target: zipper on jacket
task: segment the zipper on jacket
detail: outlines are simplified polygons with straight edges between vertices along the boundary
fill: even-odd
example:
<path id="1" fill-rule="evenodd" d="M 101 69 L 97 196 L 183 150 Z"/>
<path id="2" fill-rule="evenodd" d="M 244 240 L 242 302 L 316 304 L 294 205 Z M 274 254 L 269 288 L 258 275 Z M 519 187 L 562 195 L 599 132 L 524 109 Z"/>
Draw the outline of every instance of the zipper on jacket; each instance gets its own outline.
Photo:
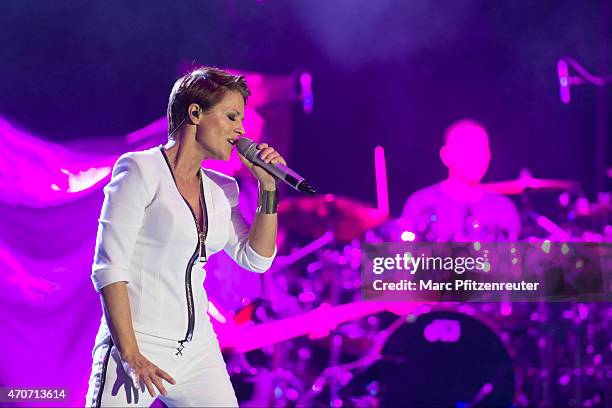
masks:
<path id="1" fill-rule="evenodd" d="M 205 219 L 205 226 L 203 230 L 200 227 L 194 213 L 194 219 L 198 233 L 199 253 L 199 262 L 204 264 L 207 260 L 206 245 L 206 241 L 209 223 L 208 216 L 208 210 L 206 204 L 203 186 L 203 179 L 202 181 L 203 173 L 200 169 L 200 200 L 202 212 L 202 218 Z"/>
<path id="2" fill-rule="evenodd" d="M 206 244 L 205 246 L 206 234 L 203 232 L 199 232 L 199 244 L 200 248 L 199 253 L 199 262 L 203 263 L 206 262 L 207 258 L 206 251 Z"/>
<path id="3" fill-rule="evenodd" d="M 207 234 L 205 231 L 202 231 L 198 222 L 195 214 L 186 200 L 185 200 L 192 214 L 198 235 L 198 240 L 196 248 L 187 265 L 185 280 L 186 293 L 188 310 L 188 325 L 185 338 L 179 342 L 176 355 L 182 355 L 182 350 L 185 348 L 184 343 L 191 341 L 193 334 L 195 323 L 195 311 L 191 279 L 191 275 L 194 263 L 197 257 L 200 263 L 204 263 L 207 259 L 205 242 Z M 200 204 L 202 207 L 202 218 L 206 217 L 206 230 L 208 229 L 208 211 L 202 203 L 206 204 L 203 189 L 202 174 L 200 169 L 200 183 Z"/>
<path id="4" fill-rule="evenodd" d="M 185 337 L 183 340 L 178 341 L 179 344 L 176 355 L 182 355 L 182 350 L 185 348 L 184 343 L 191 341 L 193 333 L 195 322 L 195 316 L 194 303 L 191 284 L 191 271 L 199 250 L 199 242 L 187 265 L 185 276 L 185 282 L 186 294 L 188 313 L 188 325 Z"/>
<path id="5" fill-rule="evenodd" d="M 207 231 L 201 231 L 199 224 L 198 226 L 197 218 L 191 207 L 185 198 L 181 196 L 192 214 L 198 235 L 197 245 L 187 265 L 185 276 L 185 286 L 188 314 L 188 325 L 185 337 L 183 340 L 178 341 L 179 344 L 176 355 L 181 355 L 184 348 L 184 343 L 191 341 L 193 334 L 195 323 L 195 308 L 194 304 L 191 277 L 192 269 L 196 259 L 199 257 L 199 262 L 206 262 L 207 259 L 205 242 L 207 234 Z M 203 189 L 202 171 L 200 168 L 199 173 L 200 197 L 200 204 L 202 207 L 203 217 L 206 217 L 206 230 L 208 229 L 208 212 L 205 205 L 205 199 Z M 167 164 L 178 191 L 178 186 L 168 159 L 161 145 L 160 150 Z"/>

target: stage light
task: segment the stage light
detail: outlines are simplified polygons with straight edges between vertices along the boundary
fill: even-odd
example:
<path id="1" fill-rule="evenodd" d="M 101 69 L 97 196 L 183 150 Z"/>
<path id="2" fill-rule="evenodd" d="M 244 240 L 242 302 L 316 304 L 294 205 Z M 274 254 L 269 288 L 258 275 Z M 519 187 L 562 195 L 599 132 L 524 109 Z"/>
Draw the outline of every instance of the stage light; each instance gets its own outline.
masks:
<path id="1" fill-rule="evenodd" d="M 413 232 L 409 231 L 403 231 L 401 234 L 401 240 L 405 242 L 408 241 L 408 242 L 412 242 L 416 239 L 416 235 Z"/>
<path id="2" fill-rule="evenodd" d="M 560 87 L 560 97 L 562 102 L 566 104 L 570 104 L 570 82 L 568 74 L 568 66 L 566 60 L 560 59 L 557 65 L 558 78 Z"/>
<path id="3" fill-rule="evenodd" d="M 314 103 L 314 95 L 312 89 L 312 78 L 311 74 L 307 72 L 303 72 L 299 77 L 299 80 L 301 88 L 301 97 L 303 108 L 304 113 L 311 113 L 313 109 Z"/>

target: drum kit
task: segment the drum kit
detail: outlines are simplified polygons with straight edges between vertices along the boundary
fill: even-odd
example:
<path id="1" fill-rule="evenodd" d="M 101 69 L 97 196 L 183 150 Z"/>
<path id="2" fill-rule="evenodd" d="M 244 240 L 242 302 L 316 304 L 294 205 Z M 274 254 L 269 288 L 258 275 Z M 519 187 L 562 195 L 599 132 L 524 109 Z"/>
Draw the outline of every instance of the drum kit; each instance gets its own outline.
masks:
<path id="1" fill-rule="evenodd" d="M 286 199 L 279 207 L 281 222 L 279 255 L 272 270 L 263 275 L 264 297 L 240 310 L 236 315 L 261 329 L 256 346 L 235 350 L 228 355 L 228 368 L 241 406 L 318 406 L 325 407 L 434 406 L 457 407 L 488 406 L 610 406 L 612 402 L 609 385 L 612 381 L 612 310 L 607 303 L 537 302 L 390 304 L 362 301 L 360 270 L 362 248 L 369 243 L 396 241 L 400 239 L 399 223 L 367 204 L 348 198 L 330 195 Z M 600 194 L 596 203 L 590 203 L 577 193 L 578 183 L 570 180 L 539 179 L 523 174 L 520 179 L 483 185 L 490 192 L 521 197 L 523 220 L 531 224 L 523 227 L 530 235 L 524 240 L 545 239 L 561 236 L 572 241 L 612 243 L 612 205 L 609 194 Z M 552 193 L 558 196 L 557 214 L 548 218 L 536 213 L 529 204 L 530 195 L 535 192 Z"/>

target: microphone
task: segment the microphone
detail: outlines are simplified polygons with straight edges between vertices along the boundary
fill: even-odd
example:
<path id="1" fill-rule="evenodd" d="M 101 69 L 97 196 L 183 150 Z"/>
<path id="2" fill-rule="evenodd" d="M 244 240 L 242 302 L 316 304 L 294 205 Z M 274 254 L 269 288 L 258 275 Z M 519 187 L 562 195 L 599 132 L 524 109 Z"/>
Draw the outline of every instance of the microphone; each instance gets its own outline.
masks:
<path id="1" fill-rule="evenodd" d="M 279 163 L 275 164 L 271 163 L 267 163 L 260 159 L 257 144 L 250 139 L 245 137 L 241 137 L 235 142 L 236 149 L 249 161 L 261 167 L 279 179 L 283 181 L 295 189 L 295 190 L 309 194 L 315 194 L 315 189 L 307 183 L 305 179 L 287 167 Z"/>

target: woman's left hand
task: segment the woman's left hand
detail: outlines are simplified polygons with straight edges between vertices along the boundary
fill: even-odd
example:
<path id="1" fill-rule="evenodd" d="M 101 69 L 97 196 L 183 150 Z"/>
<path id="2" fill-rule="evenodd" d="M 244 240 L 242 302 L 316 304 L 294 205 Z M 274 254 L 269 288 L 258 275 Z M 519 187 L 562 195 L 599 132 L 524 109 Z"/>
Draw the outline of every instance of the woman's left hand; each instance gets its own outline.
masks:
<path id="1" fill-rule="evenodd" d="M 258 180 L 262 188 L 266 190 L 276 190 L 276 178 L 259 166 L 255 165 L 247 160 L 242 154 L 238 153 L 239 157 L 242 162 L 253 174 Z M 260 143 L 256 146 L 259 151 L 259 157 L 265 162 L 274 164 L 279 163 L 286 165 L 285 159 L 272 147 L 265 143 Z"/>

